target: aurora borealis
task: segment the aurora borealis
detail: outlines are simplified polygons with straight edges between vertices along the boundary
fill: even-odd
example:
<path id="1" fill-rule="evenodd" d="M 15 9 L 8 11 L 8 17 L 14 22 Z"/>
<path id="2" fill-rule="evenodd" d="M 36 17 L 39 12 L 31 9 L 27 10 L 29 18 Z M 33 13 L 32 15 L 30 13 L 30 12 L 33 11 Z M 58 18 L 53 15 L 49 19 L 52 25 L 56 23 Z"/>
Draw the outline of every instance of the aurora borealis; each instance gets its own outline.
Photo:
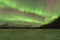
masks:
<path id="1" fill-rule="evenodd" d="M 41 24 L 42 26 L 42 24 L 46 24 L 59 17 L 57 16 L 60 16 L 60 0 L 0 0 L 0 20 L 7 20 L 8 22 L 11 21 L 19 21 L 17 22 L 22 21 L 29 22 Z"/>

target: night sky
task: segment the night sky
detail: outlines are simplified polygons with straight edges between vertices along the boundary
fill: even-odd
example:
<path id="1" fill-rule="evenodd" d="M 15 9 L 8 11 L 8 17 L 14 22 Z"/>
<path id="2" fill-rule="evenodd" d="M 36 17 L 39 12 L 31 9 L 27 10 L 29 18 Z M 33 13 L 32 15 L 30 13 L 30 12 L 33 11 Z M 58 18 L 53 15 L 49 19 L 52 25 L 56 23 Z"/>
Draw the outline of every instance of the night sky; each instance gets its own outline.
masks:
<path id="1" fill-rule="evenodd" d="M 23 21 L 28 22 L 37 23 L 41 25 L 50 23 L 51 22 L 55 19 L 59 17 L 57 16 L 60 16 L 60 0 L 0 0 L 0 23 L 4 22 L 8 23 L 6 22 L 10 23 L 8 22 L 13 22 L 13 20 L 15 24 L 16 23 L 22 23 L 20 22 L 19 21 L 21 21 L 25 22 Z M 14 21 L 18 21 L 19 22 L 16 22 Z M 3 20 L 3 21 L 2 22 L 2 20 Z"/>

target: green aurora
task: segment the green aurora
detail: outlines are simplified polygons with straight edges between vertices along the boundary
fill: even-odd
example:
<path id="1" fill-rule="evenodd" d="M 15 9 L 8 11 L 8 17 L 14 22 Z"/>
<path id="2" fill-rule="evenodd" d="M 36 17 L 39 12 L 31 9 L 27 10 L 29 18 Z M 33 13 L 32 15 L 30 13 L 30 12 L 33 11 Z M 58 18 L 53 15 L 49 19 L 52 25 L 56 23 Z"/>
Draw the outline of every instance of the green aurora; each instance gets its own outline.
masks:
<path id="1" fill-rule="evenodd" d="M 17 20 L 15 21 L 23 21 L 28 22 L 37 23 L 42 25 L 43 24 L 48 24 L 49 22 L 53 22 L 52 21 L 60 16 L 60 0 L 0 0 L 0 20 L 4 20 L 13 21 Z M 11 11 L 6 10 L 9 9 Z"/>

